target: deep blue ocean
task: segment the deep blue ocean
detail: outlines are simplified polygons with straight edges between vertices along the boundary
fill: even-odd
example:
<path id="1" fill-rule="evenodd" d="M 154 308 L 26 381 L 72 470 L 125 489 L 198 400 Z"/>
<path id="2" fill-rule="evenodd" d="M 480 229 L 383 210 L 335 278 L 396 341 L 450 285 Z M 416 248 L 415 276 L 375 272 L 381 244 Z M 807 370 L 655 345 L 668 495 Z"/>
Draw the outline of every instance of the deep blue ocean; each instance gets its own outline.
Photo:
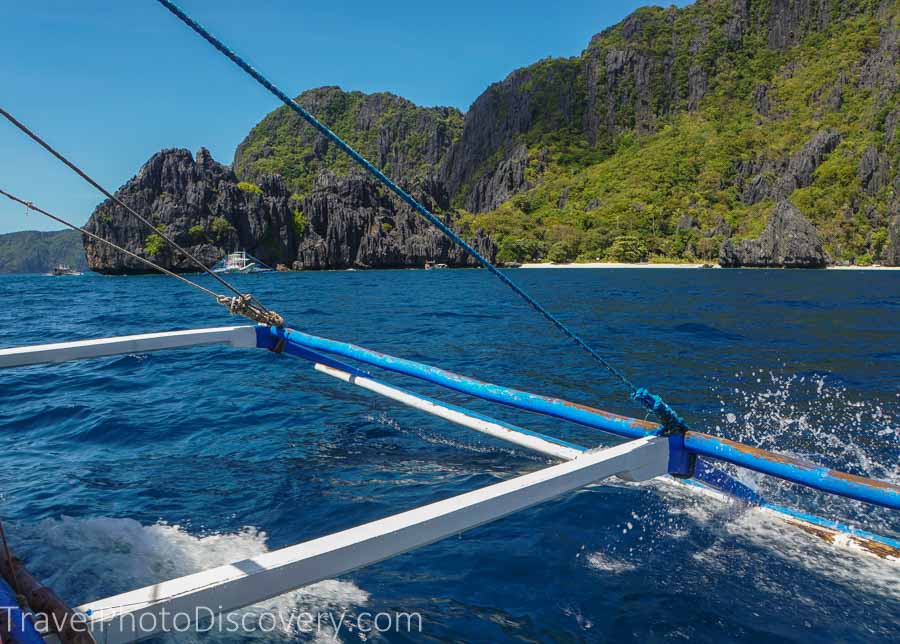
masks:
<path id="1" fill-rule="evenodd" d="M 306 362 L 287 356 L 221 347 L 179 350 L 0 372 L 0 509 L 13 546 L 37 574 L 73 605 L 334 532 L 541 468 L 551 461 L 425 415 L 314 372 Z M 317 634 L 320 641 L 608 642 L 741 641 L 804 642 L 895 642 L 900 640 L 900 564 L 826 543 L 757 511 L 656 482 L 632 485 L 616 481 L 587 489 L 442 542 L 249 609 L 345 613 L 348 626 Z M 809 458 L 850 471 L 900 482 L 900 272 L 657 269 L 516 270 L 510 274 L 632 378 L 665 396 L 698 429 Z M 608 375 L 483 270 L 247 274 L 234 281 L 285 316 L 294 328 L 440 366 L 486 380 L 633 415 L 640 414 Z M 216 304 L 166 277 L 84 277 L 0 276 L 0 347 L 242 323 Z M 886 535 L 900 536 L 900 515 L 803 491 L 764 477 L 742 474 L 742 479 L 771 498 Z M 606 446 L 619 440 L 587 428 L 497 407 L 389 374 L 388 381 L 581 444 Z M 350 631 L 360 613 L 419 612 L 423 633 Z M 310 640 L 316 636 L 281 627 L 272 633 L 168 635 L 173 641 Z"/>

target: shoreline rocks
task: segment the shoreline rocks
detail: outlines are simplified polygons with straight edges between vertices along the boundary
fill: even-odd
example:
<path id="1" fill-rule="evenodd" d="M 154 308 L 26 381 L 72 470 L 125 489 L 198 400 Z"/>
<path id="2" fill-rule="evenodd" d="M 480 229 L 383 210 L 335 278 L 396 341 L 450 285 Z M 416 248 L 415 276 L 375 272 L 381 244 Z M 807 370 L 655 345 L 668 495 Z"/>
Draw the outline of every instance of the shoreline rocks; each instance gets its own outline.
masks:
<path id="1" fill-rule="evenodd" d="M 824 268 L 830 261 L 824 250 L 822 238 L 814 227 L 793 204 L 784 200 L 778 203 L 761 235 L 754 240 L 724 241 L 719 254 L 719 262 L 722 267 L 774 267 L 797 268 Z"/>

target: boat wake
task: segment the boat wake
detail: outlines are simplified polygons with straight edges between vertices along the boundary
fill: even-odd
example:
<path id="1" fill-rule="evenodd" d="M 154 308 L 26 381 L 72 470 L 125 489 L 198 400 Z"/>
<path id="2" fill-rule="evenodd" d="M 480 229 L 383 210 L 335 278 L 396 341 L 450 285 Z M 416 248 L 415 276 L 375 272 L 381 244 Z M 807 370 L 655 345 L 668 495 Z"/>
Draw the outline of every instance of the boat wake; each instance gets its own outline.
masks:
<path id="1" fill-rule="evenodd" d="M 35 523 L 24 523 L 15 525 L 13 545 L 48 585 L 74 605 L 268 552 L 267 534 L 255 528 L 247 527 L 238 532 L 195 535 L 184 527 L 162 523 L 144 525 L 131 519 L 103 518 L 80 519 L 65 517 L 60 520 L 48 519 Z M 228 618 L 223 618 L 224 628 L 216 633 L 215 642 L 246 641 L 250 639 L 293 639 L 339 641 L 348 637 L 347 627 L 335 629 L 330 621 L 352 613 L 369 602 L 369 594 L 350 581 L 326 580 L 235 612 L 235 622 L 242 625 L 241 632 L 228 632 Z M 180 642 L 209 641 L 209 636 L 192 630 L 184 633 L 166 635 L 167 639 Z M 322 616 L 321 629 L 309 628 L 298 621 L 300 615 Z"/>
<path id="2" fill-rule="evenodd" d="M 638 504 L 642 508 L 619 516 L 612 530 L 603 532 L 616 540 L 587 542 L 575 557 L 582 566 L 604 584 L 632 588 L 637 595 L 673 597 L 687 595 L 698 604 L 732 611 L 736 621 L 748 630 L 773 628 L 777 634 L 781 624 L 790 624 L 803 639 L 829 639 L 821 633 L 841 633 L 851 640 L 855 628 L 863 628 L 870 641 L 895 641 L 900 597 L 897 562 L 882 559 L 856 547 L 844 547 L 840 541 L 827 542 L 785 521 L 780 515 L 668 479 L 626 484 L 631 489 L 654 490 Z"/>
<path id="3" fill-rule="evenodd" d="M 652 489 L 656 493 L 642 506 L 619 518 L 615 525 L 616 542 L 588 544 L 578 558 L 595 574 L 639 580 L 656 569 L 671 570 L 672 561 L 688 556 L 677 569 L 691 579 L 702 577 L 714 593 L 733 595 L 736 610 L 773 614 L 803 605 L 805 628 L 841 628 L 839 614 L 849 623 L 860 621 L 865 606 L 865 629 L 873 638 L 896 636 L 896 612 L 900 607 L 900 587 L 897 564 L 859 548 L 845 535 L 823 537 L 785 520 L 784 516 L 666 478 L 639 483 L 614 483 L 633 489 Z M 720 402 L 715 415 L 701 423 L 717 435 L 802 457 L 865 476 L 900 482 L 900 410 L 893 401 L 857 400 L 846 386 L 832 382 L 827 375 L 792 375 L 752 372 L 734 375 L 741 385 L 719 388 Z M 896 537 L 900 532 L 899 520 L 887 510 L 813 491 L 743 469 L 717 464 L 771 501 L 883 535 Z M 677 576 L 658 579 L 659 585 L 681 592 Z M 741 586 L 754 589 L 753 601 L 742 603 Z"/>

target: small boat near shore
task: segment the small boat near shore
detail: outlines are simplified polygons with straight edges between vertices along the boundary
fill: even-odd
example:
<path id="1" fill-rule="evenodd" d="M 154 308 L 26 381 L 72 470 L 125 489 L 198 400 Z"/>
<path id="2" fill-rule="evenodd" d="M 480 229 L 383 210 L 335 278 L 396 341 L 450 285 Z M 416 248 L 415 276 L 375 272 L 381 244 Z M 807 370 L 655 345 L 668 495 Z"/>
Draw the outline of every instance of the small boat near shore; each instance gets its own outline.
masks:
<path id="1" fill-rule="evenodd" d="M 438 263 L 430 261 L 426 261 L 425 266 L 425 270 L 430 270 L 447 269 L 449 265 L 442 263 Z"/>
<path id="2" fill-rule="evenodd" d="M 66 264 L 57 264 L 48 275 L 51 276 L 80 276 L 84 274 L 76 270 L 70 266 Z"/>
<path id="3" fill-rule="evenodd" d="M 252 273 L 273 272 L 273 269 L 251 255 L 242 250 L 228 255 L 212 268 L 213 272 L 221 274 L 248 273 Z"/>

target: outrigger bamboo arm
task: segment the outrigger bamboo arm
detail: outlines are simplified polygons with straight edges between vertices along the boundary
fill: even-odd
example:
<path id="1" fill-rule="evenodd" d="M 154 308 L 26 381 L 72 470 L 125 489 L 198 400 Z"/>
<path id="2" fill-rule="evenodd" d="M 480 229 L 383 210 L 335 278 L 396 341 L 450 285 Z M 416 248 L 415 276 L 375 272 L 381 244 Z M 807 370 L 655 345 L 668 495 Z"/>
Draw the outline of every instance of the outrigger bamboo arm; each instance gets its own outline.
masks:
<path id="1" fill-rule="evenodd" d="M 326 339 L 296 331 L 271 327 L 236 326 L 139 335 L 5 349 L 0 349 L 0 368 L 11 367 L 210 344 L 227 344 L 234 347 L 256 347 L 274 349 L 280 345 L 284 351 L 315 362 L 330 363 L 316 358 L 316 352 L 324 352 L 417 378 L 477 397 L 592 427 L 629 438 L 660 434 L 661 428 L 657 424 L 626 417 L 556 398 L 534 394 L 492 384 L 412 361 L 390 356 L 350 344 Z M 687 453 L 725 461 L 822 491 L 894 509 L 900 509 L 900 485 L 856 476 L 698 432 L 686 432 L 683 449 Z"/>
<path id="2" fill-rule="evenodd" d="M 587 450 L 561 440 L 500 421 L 401 389 L 364 376 L 354 374 L 332 366 L 316 363 L 313 367 L 318 371 L 400 403 L 451 422 L 533 451 L 564 460 L 574 459 Z"/>
<path id="3" fill-rule="evenodd" d="M 293 348 L 322 352 L 361 362 L 368 365 L 433 383 L 443 387 L 490 401 L 584 425 L 629 438 L 637 438 L 658 433 L 660 426 L 655 423 L 627 417 L 553 397 L 530 393 L 482 381 L 432 366 L 370 350 L 353 344 L 326 339 L 291 329 L 271 327 L 257 327 L 257 347 L 272 349 L 283 339 L 284 351 L 291 353 Z"/>
<path id="4" fill-rule="evenodd" d="M 134 353 L 216 344 L 225 344 L 238 348 L 251 348 L 256 346 L 256 326 L 232 326 L 135 335 L 0 349 L 0 368 L 18 367 L 46 363 L 59 363 L 68 361 Z"/>
<path id="5" fill-rule="evenodd" d="M 198 614 L 210 618 L 328 578 L 332 578 L 488 523 L 612 476 L 651 478 L 667 473 L 669 443 L 664 437 L 645 437 L 603 450 L 587 452 L 572 460 L 470 492 L 340 532 L 231 564 L 85 604 L 78 609 L 91 617 L 90 626 L 96 640 L 108 644 L 120 644 L 152 636 L 177 619 L 181 628 L 197 614 L 198 607 L 208 609 Z"/>
<path id="6" fill-rule="evenodd" d="M 687 480 L 667 479 L 672 483 L 692 485 L 723 500 L 740 499 L 829 543 L 839 541 L 881 557 L 900 561 L 900 541 L 836 521 L 827 519 L 766 501 L 755 491 L 703 460 L 698 458 L 693 479 Z M 344 371 L 336 364 L 328 366 L 316 362 L 314 369 L 401 403 L 452 422 L 541 453 L 561 458 L 588 451 L 586 447 L 566 442 L 567 451 L 556 451 L 558 439 L 533 432 L 428 398 L 386 384 L 362 375 L 353 375 L 354 368 L 343 364 Z M 485 431 L 485 421 L 499 426 L 498 431 Z M 515 440 L 517 431 L 529 435 L 530 441 Z M 315 360 L 315 356 L 311 353 L 308 359 Z M 443 408 L 452 413 L 442 413 Z"/>
<path id="7" fill-rule="evenodd" d="M 890 482 L 867 478 L 828 468 L 803 459 L 771 452 L 726 439 L 688 430 L 684 437 L 684 448 L 694 454 L 728 462 L 736 465 L 808 487 L 852 499 L 893 509 L 900 509 L 900 487 Z"/>
<path id="8" fill-rule="evenodd" d="M 606 412 L 560 399 L 528 393 L 478 380 L 431 366 L 377 352 L 347 343 L 335 341 L 288 329 L 257 327 L 258 346 L 269 349 L 281 340 L 285 350 L 320 351 L 423 380 L 480 398 L 590 426 L 626 437 L 657 435 L 662 431 L 659 425 Z M 800 484 L 821 491 L 893 509 L 900 509 L 900 486 L 884 481 L 863 478 L 821 466 L 793 457 L 781 455 L 699 432 L 690 431 L 685 434 L 682 449 L 688 453 L 733 463 L 758 472 Z M 679 460 L 673 449 L 673 462 Z"/>

